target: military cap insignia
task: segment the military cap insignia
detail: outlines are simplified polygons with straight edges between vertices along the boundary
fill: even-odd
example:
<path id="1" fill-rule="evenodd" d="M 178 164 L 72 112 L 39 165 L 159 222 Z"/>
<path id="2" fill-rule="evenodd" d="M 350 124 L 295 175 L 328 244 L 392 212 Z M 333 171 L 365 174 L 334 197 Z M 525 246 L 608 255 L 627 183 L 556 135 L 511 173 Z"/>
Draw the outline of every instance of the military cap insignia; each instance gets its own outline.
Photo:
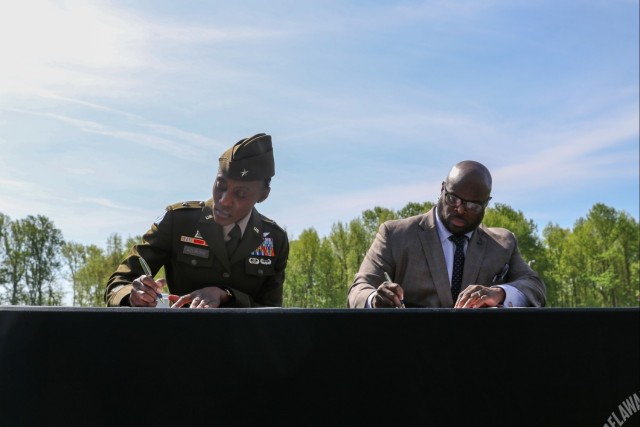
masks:
<path id="1" fill-rule="evenodd" d="M 241 173 L 241 176 L 244 177 L 249 171 L 245 169 L 243 169 Z"/>

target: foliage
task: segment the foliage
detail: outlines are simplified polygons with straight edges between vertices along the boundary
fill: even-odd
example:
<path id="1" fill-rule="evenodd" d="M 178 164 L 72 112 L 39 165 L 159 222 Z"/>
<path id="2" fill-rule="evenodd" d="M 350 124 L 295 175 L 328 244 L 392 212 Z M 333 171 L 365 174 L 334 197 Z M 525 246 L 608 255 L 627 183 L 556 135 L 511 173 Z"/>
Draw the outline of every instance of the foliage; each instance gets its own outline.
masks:
<path id="1" fill-rule="evenodd" d="M 69 270 L 69 279 L 72 284 L 73 294 L 73 305 L 87 307 L 104 305 L 104 294 L 106 283 L 111 275 L 125 257 L 129 247 L 133 246 L 140 238 L 131 238 L 123 245 L 122 238 L 117 234 L 113 234 L 107 239 L 106 251 L 94 245 L 85 246 L 75 243 L 67 243 L 63 249 L 63 253 Z"/>
<path id="2" fill-rule="evenodd" d="M 547 287 L 548 307 L 604 307 L 637 306 L 640 299 L 640 227 L 634 217 L 602 204 L 595 204 L 585 217 L 577 220 L 571 230 L 549 223 L 539 235 L 535 224 L 522 213 L 503 203 L 487 208 L 483 223 L 487 226 L 507 228 L 516 235 L 522 255 L 542 277 Z M 60 284 L 62 278 L 71 284 L 74 306 L 104 306 L 103 295 L 107 280 L 140 237 L 128 238 L 126 242 L 116 233 L 109 236 L 105 249 L 95 246 L 63 241 L 62 234 L 45 216 L 29 216 L 16 222 L 0 212 L 0 303 L 36 305 L 61 305 L 63 296 Z M 335 222 L 328 236 L 319 236 L 314 228 L 305 229 L 297 239 L 292 239 L 284 289 L 284 306 L 308 308 L 344 308 L 348 289 L 382 222 L 422 214 L 434 207 L 432 202 L 412 202 L 397 211 L 377 206 L 347 223 Z"/>
<path id="3" fill-rule="evenodd" d="M 2 272 L 1 277 L 4 290 L 1 299 L 13 305 L 21 304 L 32 305 L 58 305 L 62 304 L 63 294 L 61 287 L 57 281 L 57 274 L 61 265 L 60 256 L 61 248 L 64 243 L 61 231 L 57 229 L 49 219 L 41 215 L 35 216 L 30 215 L 24 219 L 11 222 L 8 217 L 3 216 L 0 237 L 2 241 Z"/>
<path id="4" fill-rule="evenodd" d="M 576 221 L 573 230 L 565 230 L 551 224 L 546 227 L 544 232 L 546 250 L 551 267 L 544 279 L 553 284 L 554 305 L 575 307 L 596 306 L 610 307 L 639 305 L 640 297 L 639 258 L 639 241 L 640 229 L 637 221 L 624 212 L 620 212 L 603 204 L 595 204 L 585 218 L 581 218 Z"/>
<path id="5" fill-rule="evenodd" d="M 548 306 L 563 307 L 591 306 L 595 307 L 637 306 L 640 299 L 640 286 L 638 252 L 640 244 L 638 223 L 627 214 L 597 203 L 585 218 L 577 221 L 573 230 L 564 229 L 552 224 L 547 225 L 540 237 L 536 225 L 522 213 L 503 203 L 487 208 L 483 222 L 486 226 L 506 228 L 515 234 L 521 254 L 545 281 L 548 293 Z M 292 241 L 285 290 L 284 305 L 291 307 L 344 307 L 349 286 L 380 226 L 384 221 L 418 215 L 426 212 L 434 206 L 432 202 L 419 203 L 412 202 L 396 212 L 379 206 L 365 212 L 347 225 L 339 222 L 334 224 L 328 237 L 320 237 L 314 229 L 305 230 L 297 240 Z"/>

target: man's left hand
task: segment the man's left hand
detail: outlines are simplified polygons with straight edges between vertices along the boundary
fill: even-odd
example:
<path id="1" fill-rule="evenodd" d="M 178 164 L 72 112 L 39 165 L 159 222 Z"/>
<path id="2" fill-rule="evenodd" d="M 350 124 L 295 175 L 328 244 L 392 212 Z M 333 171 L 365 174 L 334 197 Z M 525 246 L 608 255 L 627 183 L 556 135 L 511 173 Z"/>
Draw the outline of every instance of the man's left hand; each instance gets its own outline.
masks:
<path id="1" fill-rule="evenodd" d="M 500 304 L 504 301 L 506 294 L 502 288 L 498 287 L 488 287 L 481 285 L 474 284 L 469 286 L 462 292 L 460 294 L 454 308 L 471 308 L 494 307 Z"/>

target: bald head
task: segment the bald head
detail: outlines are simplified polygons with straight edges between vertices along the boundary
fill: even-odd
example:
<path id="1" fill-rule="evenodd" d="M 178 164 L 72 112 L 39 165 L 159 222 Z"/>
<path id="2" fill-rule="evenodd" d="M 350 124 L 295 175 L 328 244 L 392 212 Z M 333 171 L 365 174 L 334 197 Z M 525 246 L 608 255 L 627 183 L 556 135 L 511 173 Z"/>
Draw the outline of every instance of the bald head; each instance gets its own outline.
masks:
<path id="1" fill-rule="evenodd" d="M 454 234 L 466 234 L 479 226 L 484 216 L 485 209 L 490 199 L 492 184 L 491 174 L 485 166 L 475 161 L 468 160 L 460 162 L 453 166 L 446 179 L 442 184 L 441 193 L 437 207 L 439 217 L 447 229 Z"/>
<path id="2" fill-rule="evenodd" d="M 492 183 L 492 178 L 490 172 L 485 166 L 478 162 L 470 160 L 466 160 L 460 162 L 453 166 L 447 177 L 445 182 L 454 186 L 463 186 L 468 188 L 470 186 L 475 190 L 481 193 L 485 193 L 486 191 L 487 197 L 491 193 Z"/>

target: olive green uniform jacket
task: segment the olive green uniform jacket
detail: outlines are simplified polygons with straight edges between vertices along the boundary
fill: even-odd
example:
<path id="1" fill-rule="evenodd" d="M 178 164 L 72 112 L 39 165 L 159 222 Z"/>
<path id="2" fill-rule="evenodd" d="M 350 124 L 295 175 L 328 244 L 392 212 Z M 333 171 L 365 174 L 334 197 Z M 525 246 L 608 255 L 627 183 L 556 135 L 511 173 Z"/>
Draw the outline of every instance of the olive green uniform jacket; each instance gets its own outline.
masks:
<path id="1" fill-rule="evenodd" d="M 148 263 L 154 276 L 164 265 L 169 292 L 173 294 L 184 295 L 201 288 L 212 286 L 228 287 L 236 298 L 225 307 L 246 307 L 281 306 L 286 267 L 289 251 L 289 244 L 286 232 L 273 221 L 263 216 L 254 207 L 240 243 L 233 256 L 229 259 L 224 241 L 222 227 L 213 221 L 213 199 L 203 202 L 187 202 L 170 205 L 143 236 L 143 243 L 133 247 L 130 254 L 110 277 L 105 293 L 105 300 L 108 306 L 128 305 L 133 280 L 144 274 L 139 261 L 140 255 Z"/>

